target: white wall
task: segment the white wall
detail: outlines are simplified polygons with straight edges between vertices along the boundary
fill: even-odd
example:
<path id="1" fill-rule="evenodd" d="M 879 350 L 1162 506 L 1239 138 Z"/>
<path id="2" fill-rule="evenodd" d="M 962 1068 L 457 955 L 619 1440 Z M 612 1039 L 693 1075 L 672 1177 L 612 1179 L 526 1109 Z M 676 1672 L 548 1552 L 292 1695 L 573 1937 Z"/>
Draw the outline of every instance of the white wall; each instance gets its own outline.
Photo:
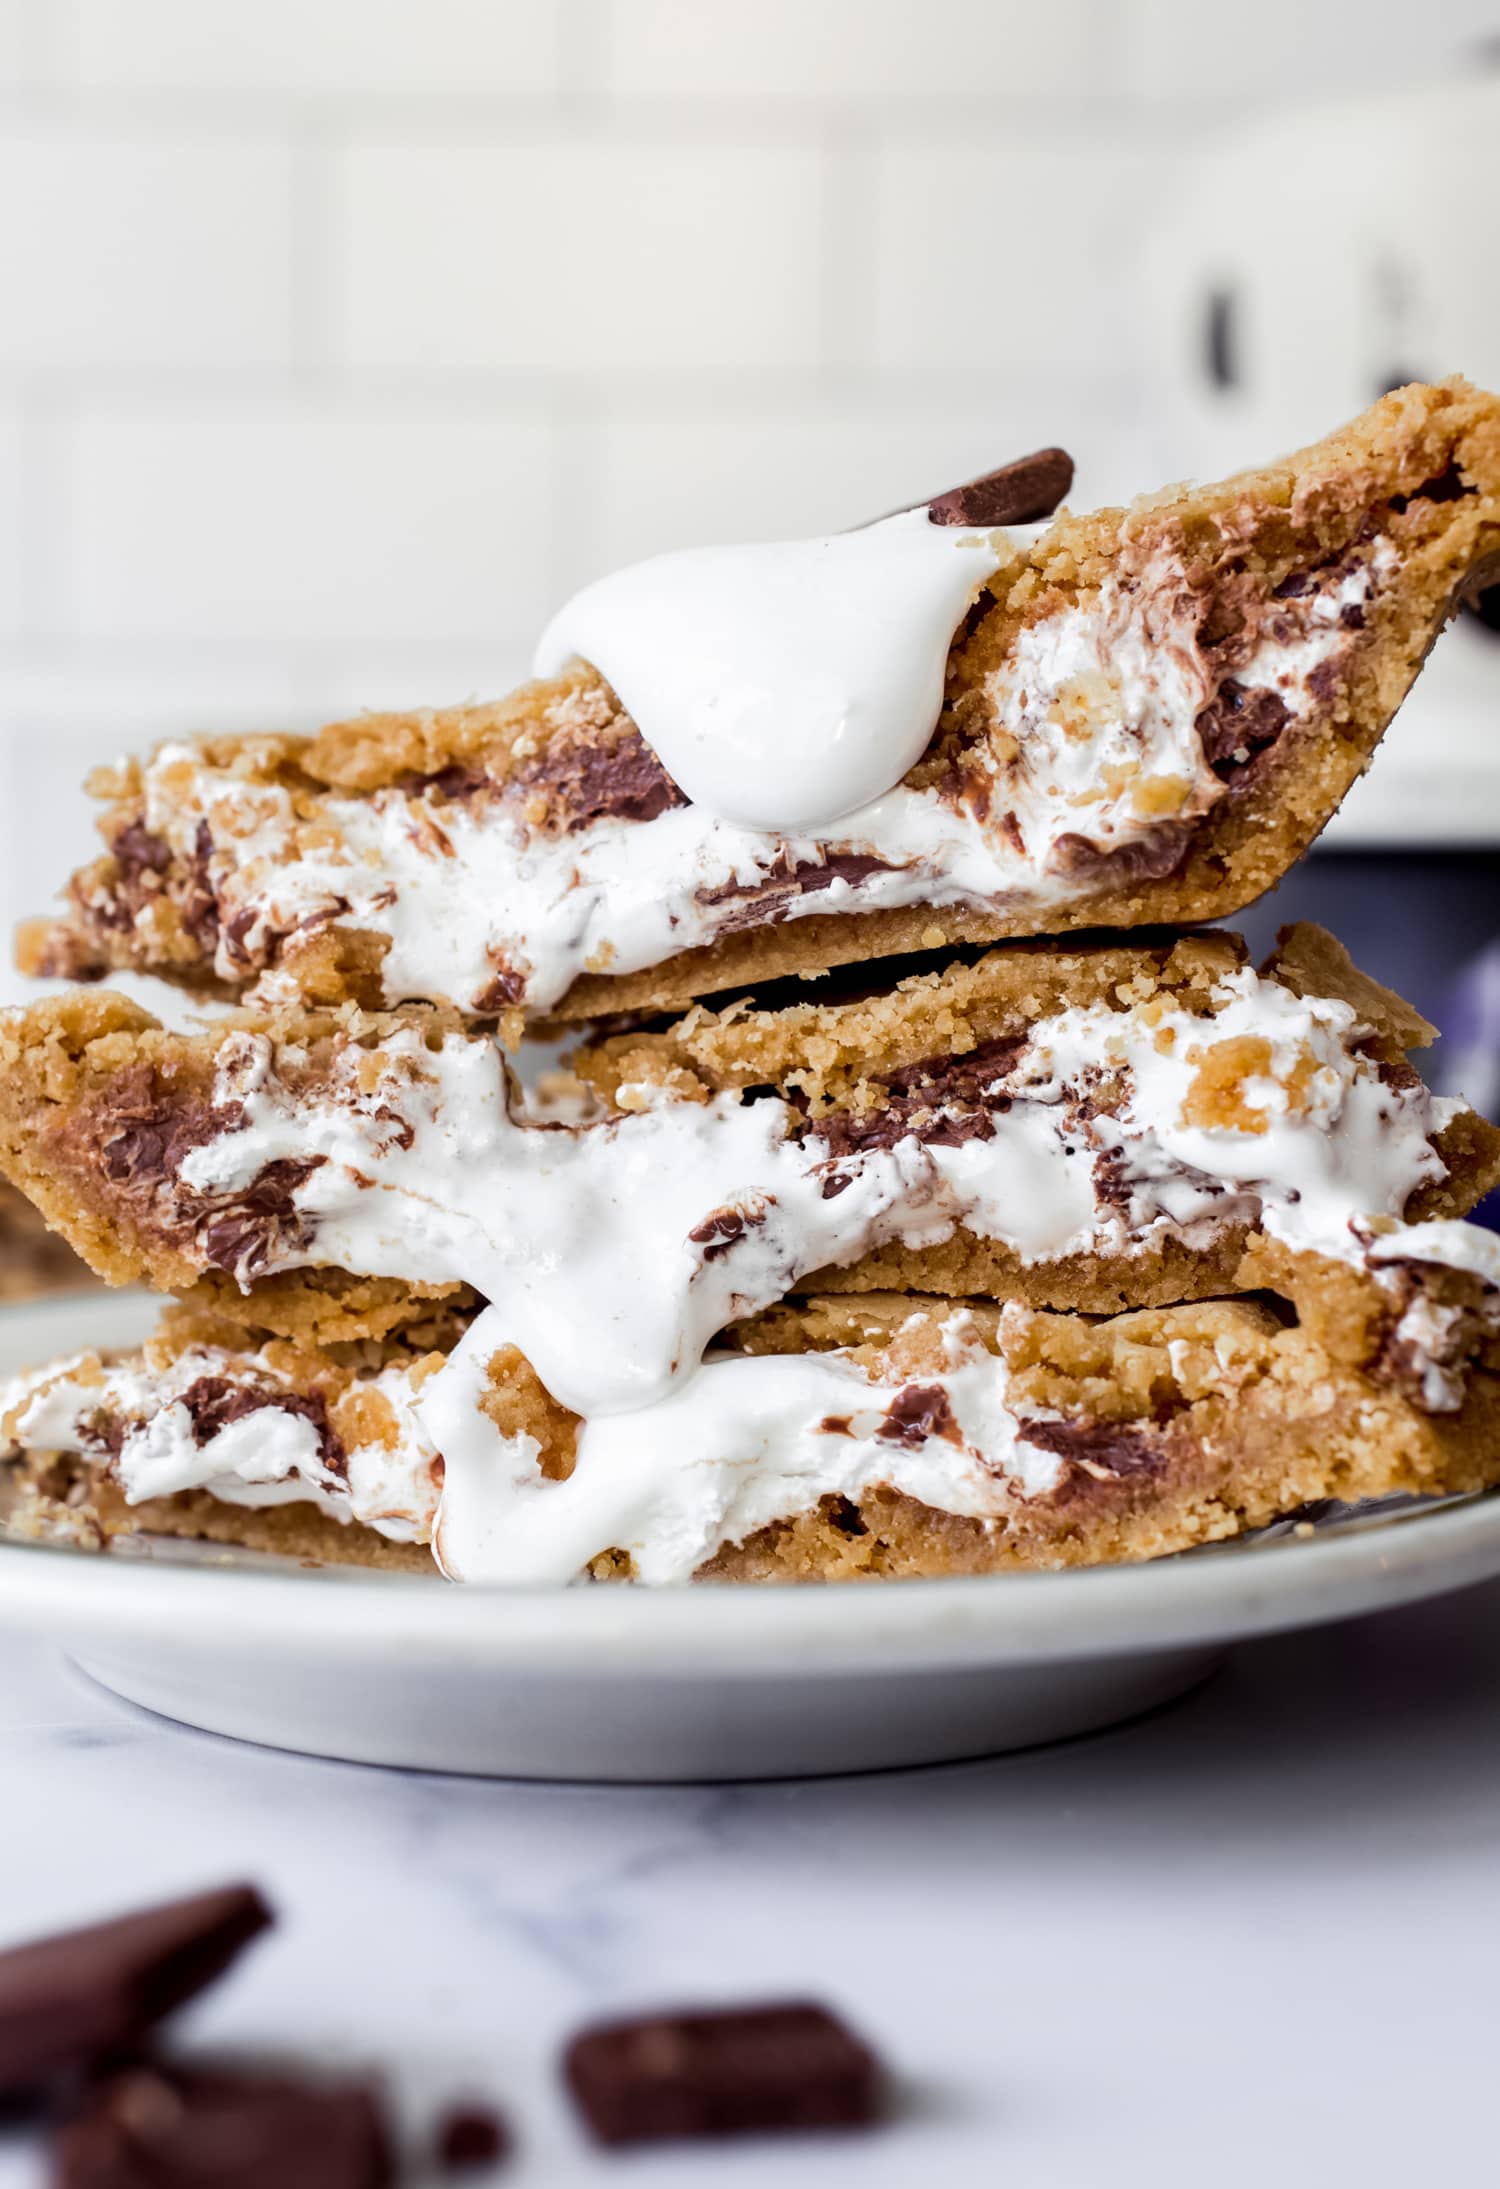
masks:
<path id="1" fill-rule="evenodd" d="M 165 730 L 298 723 L 359 706 L 443 701 L 515 681 L 548 603 L 596 569 L 676 541 L 840 525 L 1047 440 L 1064 440 L 1080 458 L 1080 497 L 1150 484 L 1147 342 L 1131 259 L 1152 210 L 1190 182 L 1192 148 L 1258 103 L 1409 80 L 1500 25 L 1500 0 L 1257 0 L 233 0 L 0 0 L 0 718 L 8 725 L 0 911 L 37 906 L 85 843 L 76 779 L 89 759 Z"/>

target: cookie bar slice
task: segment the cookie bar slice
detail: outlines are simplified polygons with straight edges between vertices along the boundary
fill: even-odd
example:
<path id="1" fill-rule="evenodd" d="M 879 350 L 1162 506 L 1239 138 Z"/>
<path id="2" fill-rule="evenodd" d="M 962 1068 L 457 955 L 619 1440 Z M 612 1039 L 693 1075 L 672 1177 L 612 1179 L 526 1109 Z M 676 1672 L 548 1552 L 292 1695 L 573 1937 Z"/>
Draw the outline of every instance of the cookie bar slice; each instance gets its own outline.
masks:
<path id="1" fill-rule="evenodd" d="M 212 1302 L 169 1306 L 153 1339 L 130 1355 L 85 1354 L 0 1381 L 0 1511 L 11 1534 L 60 1537 L 99 1548 L 115 1535 L 141 1532 L 199 1538 L 326 1562 L 431 1570 L 430 1542 L 443 1468 L 419 1433 L 413 1406 L 462 1334 L 463 1314 L 410 1300 L 398 1332 L 355 1340 L 289 1338 L 220 1311 Z"/>
<path id="2" fill-rule="evenodd" d="M 257 1299 L 257 1314 L 296 1335 L 389 1330 L 404 1298 L 486 1301 L 492 1323 L 527 1353 L 553 1396 L 586 1416 L 639 1406 L 689 1374 L 716 1333 L 798 1290 L 874 1287 L 1005 1298 L 1100 1313 L 1263 1285 L 1248 1247 L 1275 1242 L 1304 1275 L 1327 1260 L 1380 1287 L 1395 1280 L 1374 1262 L 1382 1229 L 1461 1216 L 1500 1174 L 1500 1134 L 1458 1102 L 1433 1097 L 1405 1058 L 1431 1031 L 1318 930 L 1301 928 L 1258 973 L 1232 935 L 1006 947 L 863 997 L 698 1008 L 667 1028 L 601 1039 L 577 1052 L 578 1123 L 535 1116 L 519 1093 L 494 1033 L 432 1012 L 237 1015 L 194 1035 L 168 1032 L 123 998 L 82 991 L 0 1021 L 0 1163 L 104 1277 L 181 1292 L 204 1280 Z"/>
<path id="3" fill-rule="evenodd" d="M 419 999 L 482 1015 L 579 1018 L 666 1007 L 752 982 L 964 941 L 1218 919 L 1273 885 L 1319 832 L 1363 767 L 1464 590 L 1492 583 L 1500 550 L 1500 401 L 1455 381 L 1406 387 L 1301 456 L 1205 489 L 1171 489 L 1125 510 L 1059 516 L 1041 532 L 975 533 L 975 594 L 951 642 L 942 710 L 923 756 L 883 795 L 816 830 L 738 826 L 686 798 L 610 687 L 584 662 L 495 704 L 339 722 L 313 738 L 275 736 L 174 744 L 96 779 L 108 854 L 75 878 L 66 912 L 24 934 L 21 960 L 31 971 L 89 978 L 129 966 L 273 1003 L 392 1005 Z M 956 513 L 944 496 L 928 512 L 947 524 Z"/>
<path id="4" fill-rule="evenodd" d="M 479 1376 L 468 1375 L 457 1324 L 367 1348 L 301 1348 L 189 1310 L 173 1310 L 160 1336 L 135 1357 L 73 1360 L 16 1380 L 0 1397 L 0 1445 L 11 1526 L 100 1544 L 129 1531 L 199 1536 L 312 1559 L 441 1570 L 456 1579 L 527 1583 L 845 1578 L 995 1572 L 1146 1559 L 1235 1535 L 1322 1501 L 1477 1491 L 1500 1480 L 1500 1387 L 1494 1362 L 1469 1364 L 1458 1404 L 1436 1411 L 1333 1360 L 1315 1338 L 1258 1301 L 1218 1301 L 1141 1311 L 1097 1322 L 1072 1314 L 878 1294 L 795 1302 L 739 1329 L 736 1351 L 717 1351 L 686 1386 L 645 1410 L 584 1423 L 552 1402 L 515 1348 L 484 1348 Z M 455 1433 L 454 1380 L 475 1416 L 470 1433 Z"/>

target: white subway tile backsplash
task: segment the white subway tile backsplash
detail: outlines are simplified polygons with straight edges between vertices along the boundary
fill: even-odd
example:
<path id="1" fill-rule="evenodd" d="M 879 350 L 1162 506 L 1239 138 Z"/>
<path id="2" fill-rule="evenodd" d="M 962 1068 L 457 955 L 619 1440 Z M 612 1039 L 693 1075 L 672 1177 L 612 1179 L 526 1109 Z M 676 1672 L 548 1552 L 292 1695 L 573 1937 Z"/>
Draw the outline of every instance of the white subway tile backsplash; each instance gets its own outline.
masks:
<path id="1" fill-rule="evenodd" d="M 23 31 L 23 0 L 0 0 L 0 89 L 9 89 L 22 83 L 26 75 L 26 59 Z"/>
<path id="2" fill-rule="evenodd" d="M 727 6 L 706 0 L 609 0 L 609 87 L 626 96 L 650 99 L 757 99 L 800 103 L 1023 98 L 1095 88 L 1096 7 L 1089 0 L 938 0 L 757 0 L 749 6 Z"/>
<path id="3" fill-rule="evenodd" d="M 0 141 L 0 365 L 95 373 L 103 369 L 282 368 L 291 352 L 291 172 L 288 151 L 275 137 L 193 129 L 118 130 L 67 119 L 11 126 Z"/>
<path id="4" fill-rule="evenodd" d="M 872 243 L 875 362 L 884 369 L 909 370 L 1109 372 L 1127 363 L 1131 352 L 1129 250 L 1135 239 L 1144 162 L 1133 149 L 1090 132 L 1064 145 L 1053 134 L 1024 136 L 998 129 L 988 136 L 909 136 L 887 143 L 877 155 Z"/>
<path id="5" fill-rule="evenodd" d="M 282 94 L 331 93 L 345 99 L 365 94 L 540 94 L 555 88 L 559 53 L 558 15 L 572 0 L 354 0 L 157 0 L 71 0 L 72 25 L 65 49 L 80 82 L 93 86 Z"/>
<path id="6" fill-rule="evenodd" d="M 369 402 L 340 406 L 309 398 L 298 401 L 154 406 L 96 403 L 82 411 L 69 452 L 64 511 L 73 557 L 63 625 L 79 636 L 160 640 L 176 634 L 281 647 L 480 638 L 529 638 L 549 598 L 551 439 L 544 417 Z"/>
<path id="7" fill-rule="evenodd" d="M 1366 90 L 1402 88 L 1424 77 L 1451 73 L 1473 63 L 1474 49 L 1500 34 L 1500 14 L 1493 0 L 1445 0 L 1417 12 L 1407 0 L 1261 0 L 1252 5 L 1205 4 L 1205 0 L 1131 0 L 1122 25 L 1129 52 L 1128 74 L 1120 93 L 1161 97 L 1202 96 L 1232 101 L 1250 97 L 1288 101 Z"/>
<path id="8" fill-rule="evenodd" d="M 25 445 L 22 418 L 16 407 L 0 404 L 0 644 L 14 637 L 21 629 L 26 540 L 27 510 L 24 485 Z"/>
<path id="9" fill-rule="evenodd" d="M 677 546 L 722 540 L 787 537 L 838 530 L 925 498 L 1039 445 L 1067 436 L 1067 425 L 1045 392 L 997 383 L 993 390 L 947 400 L 878 398 L 757 408 L 703 416 L 611 417 L 601 436 L 601 457 L 590 478 L 596 497 L 591 535 L 578 541 L 578 581 L 611 567 Z M 1105 405 L 1094 404 L 1088 434 L 1072 441 L 1083 488 L 1090 469 L 1102 477 L 1117 453 L 1122 428 Z"/>
<path id="10" fill-rule="evenodd" d="M 494 699 L 512 690 L 529 677 L 535 631 L 497 643 L 479 638 L 437 647 L 399 645 L 377 648 L 369 646 L 325 657 L 310 665 L 299 682 L 299 697 L 309 716 L 320 724 L 368 712 L 401 711 Z"/>
<path id="11" fill-rule="evenodd" d="M 123 653 L 117 646 L 54 645 L 0 662 L 0 719 L 27 739 L 34 753 L 71 777 L 160 738 L 244 730 L 278 730 L 307 726 L 310 718 L 294 668 L 248 652 L 200 652 L 188 662 L 171 646 Z"/>
<path id="12" fill-rule="evenodd" d="M 342 157 L 336 179 L 332 237 L 342 290 L 336 337 L 339 357 L 350 367 L 549 371 L 582 375 L 654 370 L 673 377 L 697 369 L 808 368 L 817 349 L 822 173 L 817 147 L 792 143 L 658 142 L 569 131 L 501 142 L 377 135 L 358 139 Z"/>
<path id="13" fill-rule="evenodd" d="M 14 0 L 0 1 L 0 912 L 61 871 L 48 832 L 82 829 L 76 776 L 93 754 L 183 727 L 310 722 L 359 709 L 437 703 L 505 689 L 524 675 L 534 634 L 562 590 L 611 565 L 693 540 L 809 532 L 860 521 L 1042 442 L 1062 440 L 1079 460 L 1077 503 L 1128 496 L 1179 461 L 1155 439 L 1136 249 L 1171 192 L 1189 187 L 1199 133 L 1269 104 L 1405 82 L 1500 30 L 1500 0 L 1444 0 L 1415 26 L 1406 0 L 754 0 Z"/>

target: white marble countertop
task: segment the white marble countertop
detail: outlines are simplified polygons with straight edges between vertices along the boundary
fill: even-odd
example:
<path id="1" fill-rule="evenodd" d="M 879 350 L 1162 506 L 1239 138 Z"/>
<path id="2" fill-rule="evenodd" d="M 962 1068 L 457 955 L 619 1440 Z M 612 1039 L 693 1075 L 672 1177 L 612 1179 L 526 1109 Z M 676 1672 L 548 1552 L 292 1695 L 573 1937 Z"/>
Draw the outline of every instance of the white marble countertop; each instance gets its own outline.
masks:
<path id="1" fill-rule="evenodd" d="M 179 2044 L 277 2049 L 385 2065 L 413 2122 L 453 2094 L 488 2091 L 513 2115 L 523 2147 L 505 2182 L 991 2184 L 1069 2189 L 1465 2179 L 1489 2173 L 1493 2142 L 1494 1942 L 1500 1931 L 1500 1583 L 1434 1605 L 1245 1648 L 1187 1702 L 1114 1733 L 1002 1760 L 871 1778 L 710 1789 L 554 1787 L 402 1775 L 260 1751 L 178 1729 L 114 1702 L 42 1647 L 0 1635 L 0 1937 L 9 1939 L 199 1885 L 252 1876 L 276 1901 L 282 1924 L 179 2028 Z M 897 2121 L 867 2139 L 602 2158 L 584 2145 L 555 2082 L 559 2044 L 583 2019 L 616 2009 L 791 1994 L 826 1997 L 866 2029 L 903 2078 Z M 37 2147 L 17 2134 L 0 2141 L 2 2189 L 43 2180 Z"/>

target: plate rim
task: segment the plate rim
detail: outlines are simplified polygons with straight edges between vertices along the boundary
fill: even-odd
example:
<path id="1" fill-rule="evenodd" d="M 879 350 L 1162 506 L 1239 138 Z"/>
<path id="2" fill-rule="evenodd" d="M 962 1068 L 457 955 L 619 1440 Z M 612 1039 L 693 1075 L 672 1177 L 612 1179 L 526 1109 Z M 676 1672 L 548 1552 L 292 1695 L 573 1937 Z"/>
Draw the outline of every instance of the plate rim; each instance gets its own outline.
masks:
<path id="1" fill-rule="evenodd" d="M 251 1646 L 283 1656 L 315 1649 L 331 1665 L 388 1661 L 471 1668 L 479 1662 L 604 1682 L 641 1677 L 808 1677 L 824 1673 L 1071 1661 L 1223 1643 L 1393 1608 L 1500 1575 L 1500 1492 L 1320 1537 L 1131 1565 L 839 1586 L 792 1584 L 500 1588 L 352 1567 L 299 1571 L 226 1563 L 174 1564 L 41 1542 L 0 1542 L 0 1625 L 80 1647 L 165 1644 L 184 1635 L 216 1652 Z"/>

